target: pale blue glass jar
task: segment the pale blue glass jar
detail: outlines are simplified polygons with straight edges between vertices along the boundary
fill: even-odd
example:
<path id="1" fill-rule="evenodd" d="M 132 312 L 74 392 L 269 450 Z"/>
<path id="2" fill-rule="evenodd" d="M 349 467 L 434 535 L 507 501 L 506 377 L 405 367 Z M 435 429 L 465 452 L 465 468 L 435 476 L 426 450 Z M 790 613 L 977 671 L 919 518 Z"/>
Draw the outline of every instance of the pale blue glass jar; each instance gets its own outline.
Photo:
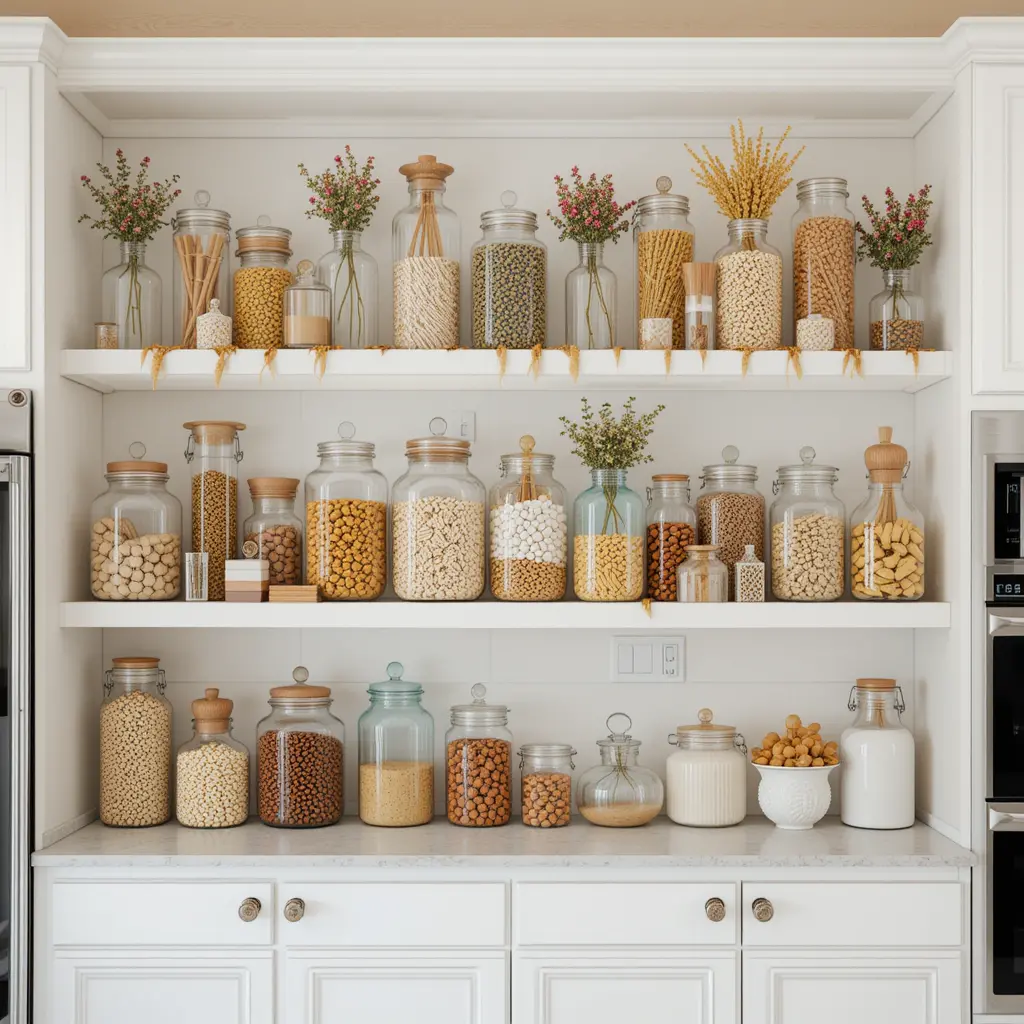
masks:
<path id="1" fill-rule="evenodd" d="M 641 497 L 627 486 L 627 470 L 611 468 L 591 468 L 592 485 L 577 497 L 574 504 L 574 589 L 579 600 L 609 602 L 639 600 L 643 594 L 645 510 Z"/>

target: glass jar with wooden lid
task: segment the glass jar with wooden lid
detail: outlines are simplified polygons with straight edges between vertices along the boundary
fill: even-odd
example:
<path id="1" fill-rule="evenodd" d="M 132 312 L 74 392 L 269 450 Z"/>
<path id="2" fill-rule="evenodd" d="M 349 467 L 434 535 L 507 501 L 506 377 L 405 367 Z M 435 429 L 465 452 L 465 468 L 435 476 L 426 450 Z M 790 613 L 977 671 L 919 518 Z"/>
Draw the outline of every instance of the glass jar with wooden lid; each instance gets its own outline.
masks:
<path id="1" fill-rule="evenodd" d="M 302 580 L 302 548 L 303 528 L 301 519 L 296 515 L 294 507 L 297 488 L 300 481 L 296 478 L 258 477 L 247 480 L 254 512 L 243 523 L 243 556 L 269 561 L 269 583 L 276 585 L 299 585 Z M 244 547 L 251 541 L 256 547 L 251 554 Z"/>
<path id="2" fill-rule="evenodd" d="M 746 816 L 747 768 L 747 750 L 744 739 L 734 726 L 713 723 L 713 711 L 705 708 L 698 711 L 698 724 L 678 726 L 675 732 L 668 736 L 668 742 L 677 748 L 666 760 L 666 814 L 676 824 L 697 827 L 724 827 L 741 823 Z"/>
<path id="3" fill-rule="evenodd" d="M 287 266 L 292 253 L 290 246 L 291 233 L 288 229 L 271 226 L 269 217 L 261 215 L 256 226 L 236 230 L 237 252 L 240 264 L 234 275 L 234 309 L 233 324 L 235 345 L 240 348 L 255 349 L 280 348 L 284 343 L 284 292 L 294 281 Z"/>
<path id="4" fill-rule="evenodd" d="M 649 598 L 658 601 L 675 601 L 677 590 L 677 569 L 685 557 L 686 549 L 696 542 L 697 524 L 696 512 L 690 504 L 690 488 L 688 474 L 655 474 L 647 491 L 647 585 Z"/>

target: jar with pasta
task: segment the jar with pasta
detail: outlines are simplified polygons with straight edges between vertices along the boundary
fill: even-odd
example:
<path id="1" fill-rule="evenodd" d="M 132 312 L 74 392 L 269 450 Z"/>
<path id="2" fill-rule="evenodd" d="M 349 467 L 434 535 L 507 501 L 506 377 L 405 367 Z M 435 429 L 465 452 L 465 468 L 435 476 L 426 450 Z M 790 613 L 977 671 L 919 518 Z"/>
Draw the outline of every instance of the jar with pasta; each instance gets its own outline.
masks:
<path id="1" fill-rule="evenodd" d="M 418 349 L 449 349 L 459 347 L 460 231 L 458 216 L 444 204 L 445 181 L 455 170 L 450 165 L 439 163 L 434 155 L 421 155 L 416 162 L 403 165 L 399 171 L 408 179 L 410 203 L 395 215 L 392 231 L 394 294 L 394 343 L 397 348 Z"/>
<path id="2" fill-rule="evenodd" d="M 195 207 L 177 210 L 172 220 L 175 255 L 173 281 L 173 343 L 189 349 L 197 347 L 197 318 L 209 312 L 211 300 L 218 299 L 220 313 L 231 316 L 230 264 L 229 260 L 231 233 L 229 212 L 209 207 L 211 196 L 208 191 L 199 190 L 194 195 Z"/>
<path id="3" fill-rule="evenodd" d="M 745 218 L 729 220 L 727 227 L 729 240 L 713 257 L 717 266 L 716 348 L 731 350 L 754 350 L 777 349 L 782 348 L 782 303 L 783 263 L 781 253 L 767 242 L 768 220 Z"/>
<path id="4" fill-rule="evenodd" d="M 254 512 L 243 523 L 243 556 L 268 560 L 270 585 L 296 585 L 302 582 L 302 521 L 296 516 L 294 506 L 299 479 L 294 478 L 260 477 L 247 480 Z"/>
<path id="5" fill-rule="evenodd" d="M 375 599 L 383 593 L 387 578 L 387 507 L 388 485 L 385 478 L 374 466 L 375 445 L 371 442 L 354 440 L 355 426 L 347 421 L 338 426 L 339 439 L 319 443 L 316 449 L 321 463 L 305 480 L 307 566 L 306 583 L 317 586 L 322 599 L 330 601 Z"/>
<path id="6" fill-rule="evenodd" d="M 294 280 L 287 266 L 292 253 L 290 246 L 291 233 L 288 229 L 271 226 L 269 216 L 259 217 L 257 226 L 237 230 L 236 235 L 240 265 L 234 276 L 234 339 L 236 347 L 250 349 L 275 349 L 284 345 L 284 294 Z"/>
<path id="7" fill-rule="evenodd" d="M 512 798 L 511 787 L 511 753 L 513 737 L 508 728 L 509 709 L 503 705 L 489 703 L 485 700 L 486 687 L 478 682 L 471 689 L 472 703 L 451 706 L 451 726 L 445 736 L 446 760 L 446 803 L 448 820 L 455 825 L 471 827 L 493 827 L 506 825 L 511 817 Z"/>
<path id="8" fill-rule="evenodd" d="M 587 601 L 614 602 L 639 600 L 643 596 L 644 574 L 644 507 L 639 495 L 627 486 L 627 470 L 612 468 L 591 468 L 592 485 L 576 498 L 574 506 L 574 587 L 577 598 Z"/>

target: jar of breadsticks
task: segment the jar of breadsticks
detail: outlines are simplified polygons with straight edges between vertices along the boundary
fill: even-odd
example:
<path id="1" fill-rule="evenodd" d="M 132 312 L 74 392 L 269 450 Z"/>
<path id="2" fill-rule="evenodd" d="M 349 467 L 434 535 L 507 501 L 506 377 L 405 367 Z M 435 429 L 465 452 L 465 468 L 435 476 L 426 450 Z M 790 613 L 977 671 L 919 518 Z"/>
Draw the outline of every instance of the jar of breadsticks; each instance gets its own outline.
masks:
<path id="1" fill-rule="evenodd" d="M 904 497 L 904 482 L 909 466 L 908 450 L 892 441 L 892 427 L 880 427 L 879 443 L 866 448 L 865 459 L 869 478 L 868 497 L 851 515 L 851 582 L 853 597 L 864 600 L 915 600 L 924 596 L 925 528 L 923 515 Z"/>
<path id="2" fill-rule="evenodd" d="M 220 313 L 230 316 L 231 312 L 229 253 L 230 249 L 230 216 L 226 211 L 210 208 L 210 192 L 199 190 L 194 195 L 195 207 L 177 210 L 172 220 L 173 240 L 175 252 L 173 284 L 173 344 L 188 348 L 196 348 L 196 319 L 208 312 L 211 300 L 218 299 Z"/>

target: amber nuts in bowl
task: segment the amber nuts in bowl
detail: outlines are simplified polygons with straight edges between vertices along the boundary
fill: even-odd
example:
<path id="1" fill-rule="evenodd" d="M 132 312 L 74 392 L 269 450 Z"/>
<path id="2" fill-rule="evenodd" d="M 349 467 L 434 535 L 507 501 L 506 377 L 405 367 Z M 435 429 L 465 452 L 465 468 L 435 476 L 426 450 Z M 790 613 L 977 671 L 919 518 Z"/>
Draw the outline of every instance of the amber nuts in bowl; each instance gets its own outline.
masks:
<path id="1" fill-rule="evenodd" d="M 838 762 L 838 745 L 836 741 L 823 742 L 820 732 L 820 724 L 815 722 L 805 727 L 799 715 L 788 715 L 783 734 L 769 732 L 764 738 L 760 747 L 754 747 L 751 752 L 751 759 L 755 766 L 814 768 L 835 766 Z"/>

